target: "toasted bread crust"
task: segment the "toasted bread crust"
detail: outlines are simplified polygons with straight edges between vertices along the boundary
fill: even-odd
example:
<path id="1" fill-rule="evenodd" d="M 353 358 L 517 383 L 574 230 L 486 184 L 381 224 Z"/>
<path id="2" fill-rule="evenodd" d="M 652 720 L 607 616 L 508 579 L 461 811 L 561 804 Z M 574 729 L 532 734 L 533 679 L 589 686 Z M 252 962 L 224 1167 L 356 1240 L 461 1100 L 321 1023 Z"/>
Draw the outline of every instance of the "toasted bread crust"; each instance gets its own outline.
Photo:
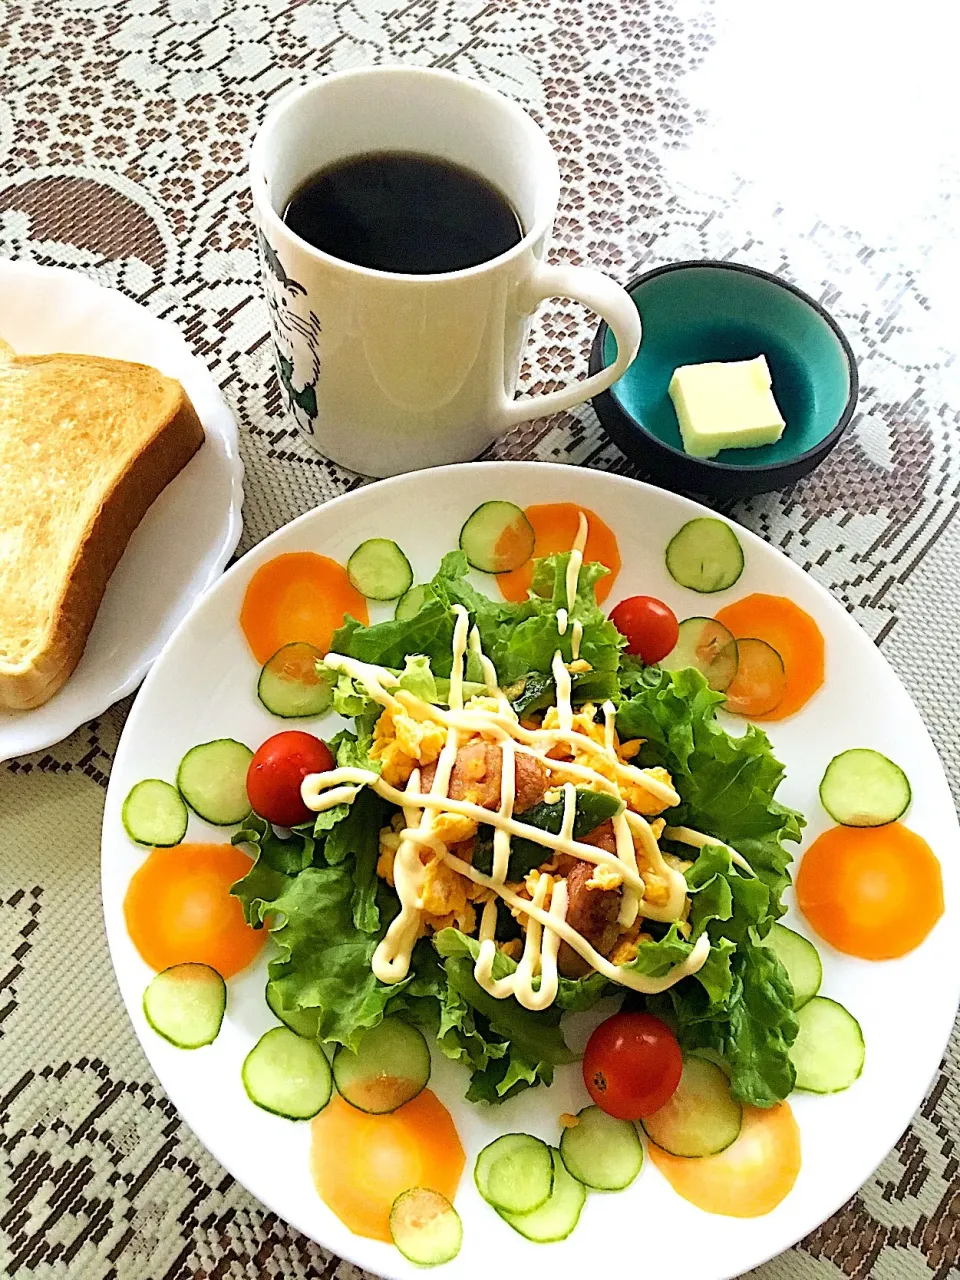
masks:
<path id="1" fill-rule="evenodd" d="M 201 447 L 204 439 L 203 426 L 184 391 L 168 420 L 159 422 L 154 433 L 124 469 L 91 518 L 64 581 L 54 624 L 42 649 L 33 653 L 23 667 L 0 670 L 0 706 L 13 710 L 27 710 L 45 703 L 61 688 L 79 663 L 109 580 L 132 535 L 155 499 Z"/>

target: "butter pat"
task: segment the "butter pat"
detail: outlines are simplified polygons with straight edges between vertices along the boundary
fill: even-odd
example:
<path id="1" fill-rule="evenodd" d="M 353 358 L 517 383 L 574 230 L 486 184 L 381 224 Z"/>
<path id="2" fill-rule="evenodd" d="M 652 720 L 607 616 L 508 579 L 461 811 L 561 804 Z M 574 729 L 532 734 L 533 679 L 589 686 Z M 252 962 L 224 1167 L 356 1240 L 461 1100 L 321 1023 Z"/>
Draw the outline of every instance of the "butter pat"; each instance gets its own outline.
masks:
<path id="1" fill-rule="evenodd" d="M 761 355 L 752 360 L 733 362 L 715 362 L 683 366 L 676 369 L 669 384 L 669 393 L 675 408 L 685 452 L 693 457 L 712 458 L 722 449 L 755 447 L 773 443 L 780 439 L 785 425 L 771 390 L 771 377 L 765 356 Z"/>

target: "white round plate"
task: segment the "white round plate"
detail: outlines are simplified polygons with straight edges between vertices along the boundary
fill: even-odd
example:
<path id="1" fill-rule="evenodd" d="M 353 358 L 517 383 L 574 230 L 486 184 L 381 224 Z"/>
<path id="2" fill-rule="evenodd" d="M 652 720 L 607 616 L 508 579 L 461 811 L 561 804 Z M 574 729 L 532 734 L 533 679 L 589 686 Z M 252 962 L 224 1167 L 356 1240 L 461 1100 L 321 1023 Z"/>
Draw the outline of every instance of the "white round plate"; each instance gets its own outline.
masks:
<path id="1" fill-rule="evenodd" d="M 64 687 L 47 704 L 26 712 L 0 711 L 0 761 L 48 747 L 135 689 L 197 597 L 221 574 L 240 538 L 243 468 L 239 453 L 237 426 L 212 377 L 175 328 L 116 291 L 102 287 L 76 271 L 0 259 L 0 336 L 20 354 L 66 352 L 110 357 L 150 364 L 183 383 L 207 434 L 204 445 L 152 505 L 131 540 L 110 581 L 81 661 Z"/>
<path id="2" fill-rule="evenodd" d="M 738 1275 L 789 1246 L 832 1214 L 864 1182 L 906 1128 L 938 1065 L 959 999 L 960 832 L 943 772 L 926 730 L 899 681 L 869 639 L 820 586 L 751 533 L 737 529 L 747 556 L 745 571 L 733 589 L 705 599 L 674 584 L 665 570 L 664 551 L 670 535 L 704 508 L 664 491 L 595 471 L 532 463 L 489 463 L 429 470 L 379 483 L 344 496 L 294 521 L 247 554 L 197 606 L 155 664 L 127 722 L 113 769 L 103 829 L 102 882 L 107 934 L 123 998 L 150 1062 L 188 1124 L 226 1168 L 269 1207 L 320 1244 L 379 1275 L 407 1279 L 420 1273 L 389 1245 L 356 1237 L 319 1201 L 308 1171 L 310 1127 L 270 1116 L 247 1101 L 239 1076 L 243 1056 L 273 1020 L 263 1001 L 266 957 L 231 984 L 227 1015 L 217 1042 L 192 1054 L 176 1050 L 147 1028 L 140 1005 L 149 974 L 124 927 L 122 904 L 128 881 L 145 856 L 123 833 L 119 809 L 129 788 L 142 777 L 173 778 L 182 753 L 198 742 L 229 735 L 255 746 L 282 726 L 256 702 L 256 667 L 237 624 L 242 598 L 253 571 L 278 553 L 309 549 L 344 561 L 369 536 L 397 539 L 421 580 L 432 575 L 442 554 L 455 546 L 463 520 L 483 500 L 502 498 L 520 503 L 573 500 L 601 514 L 618 535 L 624 566 L 612 600 L 643 591 L 666 600 L 682 618 L 758 591 L 787 595 L 816 618 L 826 640 L 827 683 L 798 715 L 767 728 L 788 775 L 778 795 L 807 815 L 806 844 L 830 824 L 816 797 L 824 767 L 833 755 L 850 746 L 870 746 L 889 754 L 907 770 L 915 799 L 904 821 L 929 841 L 942 863 L 947 913 L 920 948 L 901 960 L 874 964 L 845 957 L 819 943 L 824 963 L 823 992 L 846 1004 L 863 1026 L 868 1051 L 863 1076 L 844 1094 L 790 1098 L 802 1134 L 803 1166 L 795 1188 L 772 1213 L 749 1221 L 706 1215 L 676 1195 L 648 1159 L 637 1181 L 625 1193 L 589 1196 L 579 1226 L 565 1242 L 548 1247 L 528 1244 L 479 1199 L 471 1174 L 476 1153 L 498 1133 L 520 1129 L 556 1142 L 560 1112 L 575 1111 L 587 1101 L 578 1065 L 561 1068 L 553 1088 L 532 1090 L 495 1109 L 465 1103 L 466 1072 L 437 1055 L 432 1085 L 452 1112 L 468 1158 L 456 1203 L 465 1224 L 462 1253 L 442 1272 L 452 1280 L 486 1280 L 494 1262 L 500 1274 L 518 1277 L 548 1266 L 552 1280 L 578 1280 L 595 1270 L 598 1256 L 615 1271 L 675 1276 L 681 1256 L 683 1273 L 705 1280 Z M 225 834 L 191 817 L 190 839 L 223 840 Z M 790 926 L 807 933 L 806 924 L 791 911 Z"/>

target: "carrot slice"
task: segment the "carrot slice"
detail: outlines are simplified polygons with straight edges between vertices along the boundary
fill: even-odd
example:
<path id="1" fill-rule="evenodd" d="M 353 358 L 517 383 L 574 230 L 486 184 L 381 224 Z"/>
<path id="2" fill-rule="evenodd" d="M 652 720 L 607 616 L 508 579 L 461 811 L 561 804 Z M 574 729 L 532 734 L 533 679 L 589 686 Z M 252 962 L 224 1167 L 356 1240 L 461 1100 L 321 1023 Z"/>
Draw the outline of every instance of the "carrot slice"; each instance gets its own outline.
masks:
<path id="1" fill-rule="evenodd" d="M 230 887 L 250 870 L 252 860 L 238 848 L 228 844 L 182 844 L 174 847 L 154 849 L 131 879 L 124 901 L 125 920 L 131 938 L 145 962 L 157 971 L 189 961 L 208 965 L 226 979 L 245 968 L 260 951 L 267 932 L 255 930 L 246 924 L 239 899 L 230 896 Z"/>
<path id="2" fill-rule="evenodd" d="M 517 569 L 498 575 L 498 583 L 503 596 L 507 601 L 520 602 L 526 600 L 532 584 L 535 559 L 571 550 L 578 531 L 581 510 L 588 520 L 588 531 L 584 554 L 584 563 L 601 562 L 611 571 L 597 584 L 596 597 L 600 604 L 609 594 L 622 565 L 616 535 L 596 513 L 574 503 L 532 504 L 524 512 L 535 532 L 535 545 L 531 559 Z"/>
<path id="3" fill-rule="evenodd" d="M 311 1171 L 320 1198 L 354 1234 L 390 1242 L 389 1219 L 391 1207 L 401 1193 L 413 1187 L 426 1187 L 454 1201 L 466 1156 L 449 1112 L 430 1090 L 426 1090 L 391 1114 L 362 1113 L 337 1096 L 312 1121 Z"/>
<path id="4" fill-rule="evenodd" d="M 941 865 L 925 840 L 898 822 L 875 828 L 832 827 L 818 837 L 802 858 L 796 880 L 797 904 L 815 931 L 838 950 L 867 960 L 900 957 L 920 945 L 943 914 L 944 904 Z"/>
<path id="5" fill-rule="evenodd" d="M 801 1166 L 800 1133 L 791 1109 L 785 1101 L 770 1109 L 745 1106 L 740 1134 L 730 1147 L 716 1155 L 693 1159 L 674 1156 L 650 1143 L 650 1158 L 679 1195 L 705 1212 L 743 1218 L 762 1216 L 776 1207 L 793 1188 Z"/>
<path id="6" fill-rule="evenodd" d="M 737 641 L 738 666 L 736 675 L 725 691 L 727 710 L 747 717 L 756 717 L 773 711 L 783 699 L 786 687 L 786 676 L 783 661 L 778 653 L 766 642 L 753 638 L 745 638 Z"/>
<path id="7" fill-rule="evenodd" d="M 750 638 L 765 641 L 782 658 L 786 680 L 783 696 L 774 709 L 761 713 L 752 713 L 752 719 L 780 720 L 798 711 L 824 683 L 824 640 L 819 628 L 812 617 L 786 597 L 757 593 L 722 608 L 715 616 L 737 639 Z"/>
<path id="8" fill-rule="evenodd" d="M 241 609 L 240 623 L 256 661 L 263 663 L 286 644 L 298 641 L 310 643 L 325 654 L 329 651 L 334 631 L 343 624 L 347 613 L 366 625 L 369 619 L 365 600 L 350 583 L 345 568 L 336 561 L 312 552 L 297 552 L 280 555 L 261 566 L 253 575 L 247 587 Z"/>

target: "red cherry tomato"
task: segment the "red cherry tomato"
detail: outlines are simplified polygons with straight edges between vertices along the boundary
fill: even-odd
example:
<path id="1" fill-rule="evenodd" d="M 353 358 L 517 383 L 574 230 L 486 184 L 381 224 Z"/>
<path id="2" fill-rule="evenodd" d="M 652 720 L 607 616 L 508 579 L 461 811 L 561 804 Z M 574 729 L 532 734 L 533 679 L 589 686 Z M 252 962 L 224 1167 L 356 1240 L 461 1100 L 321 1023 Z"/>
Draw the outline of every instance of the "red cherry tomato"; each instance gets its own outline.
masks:
<path id="1" fill-rule="evenodd" d="M 334 768 L 334 759 L 329 749 L 321 740 L 304 731 L 283 731 L 267 739 L 255 753 L 249 767 L 246 782 L 248 798 L 254 811 L 262 817 L 275 824 L 290 827 L 309 820 L 312 814 L 302 801 L 300 788 L 303 778 L 309 774 L 325 771 Z"/>
<path id="2" fill-rule="evenodd" d="M 647 1013 L 620 1013 L 606 1020 L 590 1035 L 583 1061 L 583 1074 L 586 1087 L 595 1104 L 610 1115 L 620 1119 L 635 1120 L 651 1115 L 665 1105 L 677 1088 L 682 1070 L 681 1051 L 676 1037 L 662 1021 Z"/>
<path id="3" fill-rule="evenodd" d="M 643 662 L 648 665 L 658 662 L 669 654 L 677 643 L 679 627 L 676 616 L 668 606 L 658 599 L 642 595 L 628 598 L 620 602 L 609 615 L 619 632 L 627 638 L 627 653 L 640 656 Z"/>

